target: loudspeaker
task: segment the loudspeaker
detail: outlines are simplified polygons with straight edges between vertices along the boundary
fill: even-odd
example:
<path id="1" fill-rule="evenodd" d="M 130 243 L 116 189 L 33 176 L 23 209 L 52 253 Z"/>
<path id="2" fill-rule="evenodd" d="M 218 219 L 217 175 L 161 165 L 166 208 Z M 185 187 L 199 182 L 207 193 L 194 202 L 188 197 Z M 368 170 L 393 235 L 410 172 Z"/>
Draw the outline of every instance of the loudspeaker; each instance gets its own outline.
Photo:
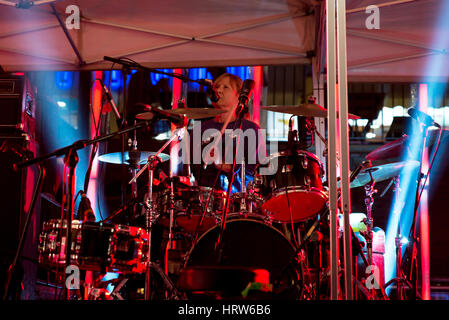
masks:
<path id="1" fill-rule="evenodd" d="M 0 110 L 1 114 L 0 121 L 0 132 L 9 134 L 12 133 L 19 134 L 23 132 L 27 133 L 31 138 L 35 139 L 35 112 L 36 108 L 33 89 L 28 78 L 23 75 L 4 75 L 0 77 Z"/>
<path id="2" fill-rule="evenodd" d="M 3 296 L 4 287 L 4 283 L 6 276 L 4 273 L 12 262 L 16 254 L 20 238 L 25 224 L 26 216 L 29 212 L 32 198 L 38 175 L 37 167 L 33 166 L 15 171 L 13 165 L 18 162 L 25 160 L 24 156 L 25 152 L 34 157 L 37 147 L 36 143 L 25 133 L 18 135 L 0 135 L 0 219 L 1 223 L 0 238 L 0 272 L 2 272 L 0 279 L 0 292 Z M 33 211 L 26 235 L 22 252 L 17 266 L 18 274 L 22 271 L 26 274 L 27 278 L 33 277 L 33 269 L 36 269 L 38 236 L 40 223 L 36 210 Z M 15 297 L 20 287 L 26 287 L 24 283 L 18 288 L 11 288 L 11 286 L 20 284 L 19 280 L 24 279 L 16 279 L 11 285 L 10 289 Z M 33 279 L 30 282 L 33 287 Z M 36 204 L 35 208 L 39 208 Z"/>

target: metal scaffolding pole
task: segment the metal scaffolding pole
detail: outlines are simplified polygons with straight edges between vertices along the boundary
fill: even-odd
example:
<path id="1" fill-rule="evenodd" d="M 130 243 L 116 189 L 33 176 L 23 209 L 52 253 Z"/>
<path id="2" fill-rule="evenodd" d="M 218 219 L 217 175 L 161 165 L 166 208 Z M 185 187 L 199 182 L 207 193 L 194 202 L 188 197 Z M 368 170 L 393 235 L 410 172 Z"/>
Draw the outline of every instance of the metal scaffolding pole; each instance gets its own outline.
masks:
<path id="1" fill-rule="evenodd" d="M 336 24 L 335 15 L 336 11 L 335 4 L 335 0 L 326 0 L 326 23 L 327 79 L 327 98 L 328 120 L 328 146 L 329 150 L 328 157 L 329 204 L 330 228 L 330 285 L 331 289 L 330 300 L 337 300 L 339 290 L 338 267 L 338 237 L 337 220 L 338 208 L 337 203 L 338 199 L 337 194 L 337 166 L 338 162 L 337 157 L 337 94 L 336 88 L 337 80 L 336 49 L 336 36 L 335 32 Z"/>
<path id="2" fill-rule="evenodd" d="M 351 208 L 350 189 L 349 178 L 350 174 L 349 151 L 348 116 L 348 101 L 347 78 L 346 31 L 346 9 L 345 0 L 337 0 L 337 28 L 338 68 L 338 103 L 340 126 L 340 144 L 341 156 L 340 160 L 341 168 L 341 210 L 343 211 L 344 223 L 343 229 L 344 231 L 343 236 L 345 279 L 345 292 L 347 300 L 353 300 L 352 267 L 351 229 L 349 216 Z"/>
<path id="3" fill-rule="evenodd" d="M 344 217 L 343 236 L 345 276 L 345 297 L 349 300 L 353 300 L 352 269 L 351 238 L 349 221 L 350 207 L 349 168 L 349 147 L 348 124 L 347 83 L 346 40 L 346 19 L 345 0 L 327 0 L 326 5 L 326 28 L 327 72 L 328 144 L 329 149 L 328 160 L 329 199 L 330 219 L 330 234 L 331 300 L 339 299 L 339 261 L 338 230 L 339 196 L 337 184 L 337 169 L 340 168 L 341 188 L 341 207 Z"/>

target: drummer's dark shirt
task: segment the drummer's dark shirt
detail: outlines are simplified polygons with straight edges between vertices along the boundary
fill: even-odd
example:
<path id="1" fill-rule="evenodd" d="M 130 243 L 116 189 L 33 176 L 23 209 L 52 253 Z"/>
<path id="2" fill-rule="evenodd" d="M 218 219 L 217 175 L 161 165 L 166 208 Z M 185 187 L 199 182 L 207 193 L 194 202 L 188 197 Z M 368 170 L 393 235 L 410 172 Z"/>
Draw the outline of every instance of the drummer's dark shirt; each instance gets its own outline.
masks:
<path id="1" fill-rule="evenodd" d="M 225 159 L 224 162 L 232 165 L 233 155 L 235 155 L 238 141 L 239 150 L 244 150 L 246 185 L 252 180 L 260 157 L 265 157 L 266 153 L 265 142 L 259 125 L 249 120 L 243 119 L 238 119 L 229 123 L 226 129 L 232 130 L 232 134 L 228 132 L 224 133 L 221 138 L 221 148 L 222 154 L 221 159 Z M 232 174 L 221 171 L 212 163 L 208 164 L 204 169 L 204 162 L 203 153 L 206 154 L 212 147 L 214 139 L 208 142 L 211 137 L 208 132 L 221 132 L 223 124 L 212 119 L 201 121 L 195 121 L 193 130 L 189 131 L 191 151 L 190 159 L 196 156 L 196 162 L 201 158 L 201 165 L 192 161 L 191 169 L 196 181 L 199 186 L 204 186 L 211 187 L 215 184 L 215 189 L 226 191 Z M 241 191 L 241 156 L 235 167 L 235 176 L 231 192 L 232 193 Z M 201 131 L 202 146 L 194 137 L 195 126 L 201 126 L 197 132 Z M 243 134 L 239 137 L 237 129 L 241 129 Z M 204 132 L 209 129 L 216 129 L 210 131 Z M 230 146 L 232 138 L 232 149 Z M 201 152 L 200 157 L 197 152 Z M 247 132 L 251 130 L 254 132 Z"/>

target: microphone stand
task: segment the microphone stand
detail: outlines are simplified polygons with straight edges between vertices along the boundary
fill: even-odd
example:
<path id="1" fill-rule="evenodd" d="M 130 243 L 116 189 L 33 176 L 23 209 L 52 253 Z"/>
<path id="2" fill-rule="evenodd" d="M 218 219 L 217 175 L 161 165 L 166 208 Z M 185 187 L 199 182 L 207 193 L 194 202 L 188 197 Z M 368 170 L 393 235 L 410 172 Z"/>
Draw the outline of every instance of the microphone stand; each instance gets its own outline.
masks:
<path id="1" fill-rule="evenodd" d="M 223 240 L 226 222 L 227 213 L 229 208 L 230 195 L 232 190 L 232 186 L 234 181 L 235 171 L 235 166 L 236 164 L 239 145 L 242 128 L 243 121 L 243 116 L 245 115 L 247 108 L 246 106 L 236 106 L 236 110 L 237 118 L 240 122 L 240 128 L 236 143 L 236 151 L 233 160 L 230 181 L 228 181 L 228 186 L 226 196 L 225 204 L 223 212 L 219 236 L 215 245 L 215 249 L 219 249 L 218 259 L 218 263 L 220 263 L 222 259 L 223 247 Z M 228 125 L 225 123 L 226 127 Z"/>
<path id="2" fill-rule="evenodd" d="M 419 195 L 421 187 L 422 180 L 424 176 L 422 173 L 423 158 L 426 147 L 426 143 L 428 130 L 428 127 L 423 124 L 420 126 L 423 139 L 423 145 L 419 156 L 420 162 L 420 168 L 418 174 L 417 186 L 416 191 L 414 207 L 413 219 L 409 234 L 409 242 L 407 245 L 406 250 L 402 264 L 403 271 L 406 276 L 406 281 L 409 281 L 411 284 L 411 293 L 410 300 L 416 300 L 417 296 L 419 296 L 417 285 L 418 278 L 417 273 L 418 269 L 417 254 L 419 239 L 416 234 L 416 222 L 418 213 L 419 205 Z"/>
<path id="3" fill-rule="evenodd" d="M 386 288 L 392 284 L 396 282 L 396 288 L 397 294 L 396 299 L 403 300 L 405 296 L 405 291 L 404 284 L 408 285 L 411 290 L 414 286 L 408 281 L 401 268 L 402 253 L 401 252 L 401 242 L 400 215 L 400 211 L 399 211 L 397 232 L 395 240 L 396 252 L 396 277 L 392 279 L 385 284 L 384 288 Z M 394 192 L 396 192 L 396 202 L 399 198 L 400 187 L 399 189 L 399 179 L 400 178 L 396 177 L 393 179 L 394 183 Z"/>
<path id="4" fill-rule="evenodd" d="M 137 69 L 152 72 L 150 73 L 155 73 L 165 75 L 172 77 L 177 78 L 184 82 L 194 82 L 204 86 L 208 86 L 209 88 L 210 84 L 206 81 L 203 80 L 205 79 L 195 80 L 191 79 L 181 74 L 175 73 L 169 73 L 165 72 L 152 68 L 146 67 L 136 62 L 129 59 L 125 59 L 109 57 L 110 56 L 104 56 L 104 60 L 107 61 L 113 62 L 113 63 L 121 65 L 129 69 Z"/>

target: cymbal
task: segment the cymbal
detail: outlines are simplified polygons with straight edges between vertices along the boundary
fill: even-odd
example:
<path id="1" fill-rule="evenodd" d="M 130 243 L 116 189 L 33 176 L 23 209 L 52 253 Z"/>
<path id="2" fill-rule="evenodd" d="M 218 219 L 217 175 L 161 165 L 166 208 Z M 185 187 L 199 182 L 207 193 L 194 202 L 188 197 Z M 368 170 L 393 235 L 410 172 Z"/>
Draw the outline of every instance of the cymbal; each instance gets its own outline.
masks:
<path id="1" fill-rule="evenodd" d="M 327 118 L 327 109 L 317 104 L 313 104 L 307 103 L 308 104 L 294 105 L 282 105 L 262 106 L 261 108 L 265 110 L 276 112 L 291 114 L 299 116 L 312 117 L 320 117 Z M 348 116 L 349 119 L 360 119 L 360 117 L 349 113 Z"/>
<path id="2" fill-rule="evenodd" d="M 225 110 L 221 110 L 212 108 L 175 108 L 177 109 L 165 110 L 165 112 L 176 115 L 182 115 L 190 119 L 194 119 L 195 120 L 209 118 L 214 117 L 218 115 L 226 112 Z M 150 120 L 153 118 L 154 114 L 150 112 L 141 113 L 136 115 L 136 118 L 142 120 Z"/>
<path id="3" fill-rule="evenodd" d="M 130 153 L 133 158 L 139 164 L 146 164 L 148 157 L 156 154 L 156 152 L 152 152 L 135 150 L 136 151 L 117 152 L 112 153 L 104 154 L 98 157 L 99 160 L 106 163 L 117 164 L 122 164 L 131 165 L 130 158 Z M 170 158 L 169 155 L 160 152 L 158 156 L 162 162 L 166 161 Z"/>
<path id="4" fill-rule="evenodd" d="M 400 157 L 405 149 L 407 148 L 409 140 L 409 136 L 405 135 L 404 136 L 396 140 L 390 142 L 370 152 L 365 158 L 372 161 L 383 160 Z"/>
<path id="5" fill-rule="evenodd" d="M 360 172 L 354 180 L 350 185 L 350 188 L 354 188 L 363 186 L 371 182 L 371 178 L 369 173 L 370 171 L 373 178 L 376 183 L 382 181 L 395 177 L 400 175 L 401 171 L 406 167 L 411 170 L 419 167 L 419 161 L 413 160 L 409 161 L 405 161 L 385 164 L 364 169 L 360 171 Z"/>

